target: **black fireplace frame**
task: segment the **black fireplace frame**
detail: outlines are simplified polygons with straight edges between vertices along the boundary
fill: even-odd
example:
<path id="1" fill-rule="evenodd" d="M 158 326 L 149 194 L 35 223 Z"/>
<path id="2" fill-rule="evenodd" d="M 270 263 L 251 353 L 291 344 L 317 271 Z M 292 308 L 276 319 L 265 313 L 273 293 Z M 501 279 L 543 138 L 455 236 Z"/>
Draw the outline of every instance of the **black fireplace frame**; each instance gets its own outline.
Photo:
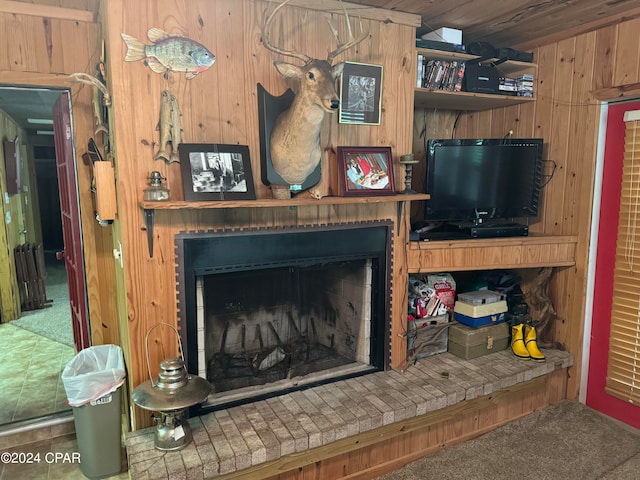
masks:
<path id="1" fill-rule="evenodd" d="M 253 228 L 233 230 L 217 230 L 201 232 L 181 232 L 175 236 L 178 320 L 179 332 L 184 349 L 183 353 L 188 371 L 192 374 L 198 372 L 197 346 L 190 345 L 189 339 L 197 338 L 196 278 L 203 275 L 285 266 L 306 266 L 326 262 L 366 259 L 372 259 L 372 298 L 376 300 L 371 309 L 371 331 L 372 343 L 370 363 L 375 370 L 388 370 L 390 365 L 391 286 L 392 279 L 393 221 L 377 220 L 351 223 L 285 227 Z M 226 404 L 216 406 L 201 404 L 191 409 L 192 414 L 200 414 L 231 406 Z M 323 245 L 321 254 L 317 253 L 317 245 Z M 334 382 L 347 376 L 329 380 Z M 254 248 L 257 241 L 260 248 Z"/>

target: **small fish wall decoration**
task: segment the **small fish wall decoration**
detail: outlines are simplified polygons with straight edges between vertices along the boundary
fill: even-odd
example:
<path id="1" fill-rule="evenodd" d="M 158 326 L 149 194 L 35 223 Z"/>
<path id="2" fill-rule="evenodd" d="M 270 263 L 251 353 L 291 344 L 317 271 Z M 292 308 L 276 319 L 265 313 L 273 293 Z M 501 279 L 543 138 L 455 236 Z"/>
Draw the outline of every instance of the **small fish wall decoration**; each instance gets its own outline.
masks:
<path id="1" fill-rule="evenodd" d="M 178 146 L 182 141 L 182 136 L 181 113 L 176 97 L 166 90 L 162 92 L 161 101 L 159 122 L 157 128 L 160 132 L 160 139 L 159 150 L 153 160 L 164 160 L 168 163 L 179 162 Z M 171 146 L 171 153 L 168 152 L 169 143 Z"/>
<path id="2" fill-rule="evenodd" d="M 169 71 L 180 72 L 186 72 L 186 78 L 191 79 L 212 66 L 216 59 L 215 55 L 200 43 L 183 36 L 171 35 L 158 28 L 151 28 L 147 34 L 152 44 L 148 45 L 125 33 L 120 33 L 127 46 L 125 61 L 136 61 L 145 60 L 145 64 L 149 66 L 155 73 L 165 73 Z"/>

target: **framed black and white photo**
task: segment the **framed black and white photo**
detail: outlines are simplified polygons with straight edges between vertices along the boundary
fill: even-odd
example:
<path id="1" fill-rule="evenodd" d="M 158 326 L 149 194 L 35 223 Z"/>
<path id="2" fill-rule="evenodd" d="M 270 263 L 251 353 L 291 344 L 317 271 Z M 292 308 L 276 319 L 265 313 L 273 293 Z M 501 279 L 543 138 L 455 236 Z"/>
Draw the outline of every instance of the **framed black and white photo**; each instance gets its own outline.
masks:
<path id="1" fill-rule="evenodd" d="M 351 62 L 345 62 L 340 82 L 340 97 L 339 122 L 346 124 L 358 124 L 381 125 L 381 100 L 383 69 L 382 65 L 376 65 Z"/>
<path id="2" fill-rule="evenodd" d="M 180 144 L 178 148 L 180 158 L 185 201 L 240 200 L 251 200 L 256 198 L 253 180 L 248 146 L 240 145 L 216 144 Z"/>

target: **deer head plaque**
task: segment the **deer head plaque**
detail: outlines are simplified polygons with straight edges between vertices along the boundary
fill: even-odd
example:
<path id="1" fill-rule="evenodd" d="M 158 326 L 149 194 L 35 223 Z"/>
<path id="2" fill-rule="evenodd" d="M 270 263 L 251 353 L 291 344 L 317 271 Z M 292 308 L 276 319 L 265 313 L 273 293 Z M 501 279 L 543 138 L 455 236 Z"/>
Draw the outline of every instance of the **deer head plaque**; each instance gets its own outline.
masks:
<path id="1" fill-rule="evenodd" d="M 292 81 L 294 96 L 291 106 L 279 115 L 271 131 L 269 151 L 272 166 L 275 172 L 289 185 L 301 185 L 318 166 L 321 160 L 320 131 L 326 113 L 333 113 L 339 108 L 339 98 L 335 87 L 336 79 L 341 75 L 344 63 L 333 64 L 333 60 L 341 53 L 363 41 L 369 35 L 369 31 L 362 31 L 358 38 L 354 37 L 347 11 L 343 7 L 347 24 L 348 40 L 341 43 L 337 31 L 329 21 L 329 25 L 338 43 L 338 47 L 329 53 L 326 60 L 315 59 L 305 54 L 291 50 L 287 50 L 273 45 L 269 37 L 270 26 L 279 10 L 290 1 L 286 0 L 276 7 L 264 23 L 262 31 L 262 40 L 264 47 L 275 53 L 295 58 L 304 63 L 300 66 L 280 61 L 274 62 L 274 66 L 281 76 Z"/>

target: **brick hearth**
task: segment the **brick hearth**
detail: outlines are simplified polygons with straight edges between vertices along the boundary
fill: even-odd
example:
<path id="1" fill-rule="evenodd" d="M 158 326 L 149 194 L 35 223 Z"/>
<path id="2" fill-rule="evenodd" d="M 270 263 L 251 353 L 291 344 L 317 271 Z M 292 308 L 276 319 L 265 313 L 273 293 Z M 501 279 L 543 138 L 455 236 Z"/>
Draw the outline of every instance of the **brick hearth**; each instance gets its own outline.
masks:
<path id="1" fill-rule="evenodd" d="M 571 353 L 554 350 L 543 350 L 548 360 L 543 363 L 520 361 L 506 350 L 472 360 L 466 361 L 448 353 L 441 354 L 421 360 L 403 372 L 393 371 L 379 372 L 287 394 L 190 419 L 194 441 L 183 450 L 176 452 L 163 452 L 153 449 L 153 427 L 126 434 L 126 447 L 131 479 L 154 479 L 175 478 L 194 479 L 213 478 L 319 447 L 382 427 L 413 418 L 522 383 L 572 365 Z"/>

